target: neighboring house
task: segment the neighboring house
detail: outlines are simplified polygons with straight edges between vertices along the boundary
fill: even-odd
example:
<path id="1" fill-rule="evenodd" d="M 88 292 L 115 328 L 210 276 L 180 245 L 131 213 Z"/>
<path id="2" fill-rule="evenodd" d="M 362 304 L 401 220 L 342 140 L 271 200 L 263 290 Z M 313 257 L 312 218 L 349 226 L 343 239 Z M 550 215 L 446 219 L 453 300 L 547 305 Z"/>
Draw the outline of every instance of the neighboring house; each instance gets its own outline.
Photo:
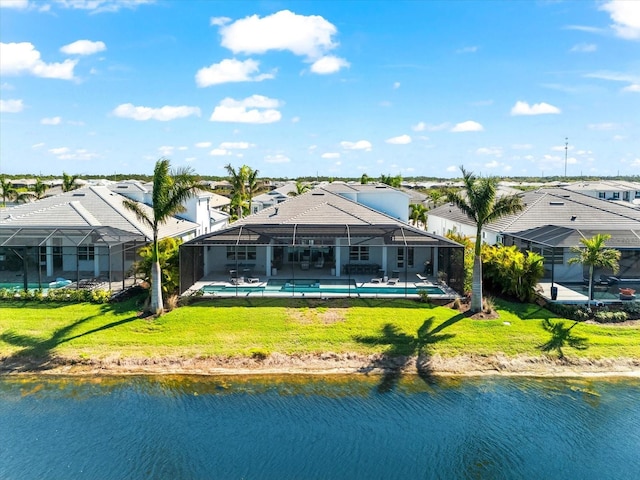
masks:
<path id="1" fill-rule="evenodd" d="M 268 208 L 283 202 L 290 198 L 297 190 L 296 182 L 287 182 L 265 193 L 259 194 L 252 198 L 251 203 L 251 213 L 254 214 L 266 208 Z"/>
<path id="2" fill-rule="evenodd" d="M 569 251 L 571 247 L 580 246 L 580 238 L 589 238 L 598 233 L 611 234 L 611 239 L 606 242 L 607 246 L 621 251 L 620 270 L 619 276 L 629 278 L 640 278 L 640 210 L 631 207 L 596 198 L 564 188 L 544 188 L 522 193 L 524 208 L 522 212 L 502 218 L 486 226 L 482 233 L 483 242 L 490 244 L 516 245 L 520 248 L 538 252 L 544 256 L 546 276 L 551 277 L 556 281 L 578 282 L 584 279 L 583 267 L 579 264 L 569 265 L 568 260 L 575 255 Z M 427 231 L 440 235 L 454 232 L 470 237 L 476 237 L 476 225 L 456 207 L 450 203 L 429 211 Z M 598 272 L 606 275 L 611 272 Z"/>
<path id="3" fill-rule="evenodd" d="M 136 258 L 136 250 L 152 240 L 152 232 L 150 227 L 136 218 L 135 214 L 123 207 L 124 197 L 103 186 L 91 186 L 32 202 L 0 210 L 0 279 L 15 281 L 18 276 L 26 283 L 45 285 L 59 277 L 74 280 L 99 277 L 108 282 L 123 281 Z M 174 237 L 186 240 L 195 237 L 199 225 L 183 219 L 173 218 L 160 226 L 160 238 Z M 150 210 L 148 206 L 142 205 L 143 209 Z"/>
<path id="4" fill-rule="evenodd" d="M 640 207 L 640 182 L 615 181 L 611 180 L 602 180 L 598 181 L 589 181 L 572 183 L 566 186 L 566 189 L 596 198 L 613 201 L 629 203 Z"/>
<path id="5" fill-rule="evenodd" d="M 397 275 L 409 281 L 415 281 L 416 273 L 437 276 L 448 281 L 450 286 L 461 291 L 463 278 L 463 247 L 445 238 L 416 229 L 404 222 L 333 192 L 328 184 L 286 200 L 235 222 L 227 229 L 201 236 L 180 246 L 181 294 L 203 278 L 228 277 L 230 272 L 243 269 L 257 277 L 299 278 L 366 276 L 370 278 Z"/>
<path id="6" fill-rule="evenodd" d="M 195 235 L 201 235 L 225 227 L 228 223 L 228 216 L 221 212 L 213 214 L 212 199 L 215 199 L 215 203 L 223 207 L 229 204 L 228 198 L 226 203 L 219 199 L 227 198 L 207 191 L 203 191 L 190 198 L 184 203 L 185 211 L 175 216 L 200 225 Z M 109 189 L 132 200 L 148 205 L 152 205 L 153 183 L 143 183 L 133 180 L 110 184 Z"/>
<path id="7" fill-rule="evenodd" d="M 402 191 L 384 184 L 375 183 L 360 184 L 356 183 L 333 182 L 322 185 L 323 189 L 332 192 L 373 209 L 386 214 L 405 223 L 409 221 L 409 205 L 410 195 Z"/>

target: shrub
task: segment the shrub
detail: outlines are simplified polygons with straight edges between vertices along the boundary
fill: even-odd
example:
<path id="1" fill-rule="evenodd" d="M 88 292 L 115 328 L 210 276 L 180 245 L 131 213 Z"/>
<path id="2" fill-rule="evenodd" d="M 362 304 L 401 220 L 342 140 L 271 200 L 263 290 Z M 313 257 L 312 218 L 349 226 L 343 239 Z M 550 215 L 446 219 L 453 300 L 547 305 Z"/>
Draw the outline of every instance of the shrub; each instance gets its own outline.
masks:
<path id="1" fill-rule="evenodd" d="M 626 321 L 628 317 L 627 313 L 623 311 L 611 311 L 603 310 L 595 313 L 594 317 L 596 321 L 603 323 L 618 323 Z"/>
<path id="2" fill-rule="evenodd" d="M 540 255 L 533 252 L 524 253 L 518 250 L 516 246 L 507 247 L 502 245 L 491 246 L 482 245 L 483 281 L 489 290 L 513 297 L 522 302 L 532 302 L 536 295 L 536 287 L 544 273 L 544 258 Z"/>
<path id="3" fill-rule="evenodd" d="M 546 307 L 547 309 L 563 318 L 569 319 L 577 321 L 585 321 L 591 318 L 591 312 L 582 306 L 572 305 L 568 305 L 557 303 L 549 303 Z"/>
<path id="4" fill-rule="evenodd" d="M 430 304 L 431 302 L 431 300 L 427 291 L 425 290 L 418 290 L 417 293 L 419 297 L 419 301 L 422 303 Z"/>
<path id="5" fill-rule="evenodd" d="M 623 302 L 621 307 L 622 311 L 626 312 L 629 318 L 634 319 L 640 318 L 640 302 L 636 301 L 631 302 Z"/>
<path id="6" fill-rule="evenodd" d="M 489 314 L 493 313 L 495 310 L 495 303 L 493 298 L 489 297 L 484 297 L 483 300 L 483 305 L 482 309 L 484 313 Z"/>

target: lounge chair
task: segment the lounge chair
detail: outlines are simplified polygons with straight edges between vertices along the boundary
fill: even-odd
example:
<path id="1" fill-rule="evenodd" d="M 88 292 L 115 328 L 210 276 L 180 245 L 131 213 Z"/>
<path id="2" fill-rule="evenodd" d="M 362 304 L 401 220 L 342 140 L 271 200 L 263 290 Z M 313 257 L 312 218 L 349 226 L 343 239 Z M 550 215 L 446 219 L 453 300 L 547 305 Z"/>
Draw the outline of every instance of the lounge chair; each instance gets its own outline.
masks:
<path id="1" fill-rule="evenodd" d="M 389 278 L 387 283 L 390 285 L 396 285 L 400 280 L 399 278 L 395 277 L 391 278 Z"/>
<path id="2" fill-rule="evenodd" d="M 416 275 L 420 280 L 423 283 L 430 283 L 428 279 L 429 278 L 425 276 L 420 274 L 421 273 L 416 273 Z"/>
<path id="3" fill-rule="evenodd" d="M 309 270 L 309 267 L 310 265 L 308 261 L 302 261 L 300 264 L 301 271 L 302 270 Z"/>
<path id="4" fill-rule="evenodd" d="M 314 265 L 315 268 L 322 269 L 324 266 L 324 257 L 322 256 L 320 257 L 319 257 Z"/>

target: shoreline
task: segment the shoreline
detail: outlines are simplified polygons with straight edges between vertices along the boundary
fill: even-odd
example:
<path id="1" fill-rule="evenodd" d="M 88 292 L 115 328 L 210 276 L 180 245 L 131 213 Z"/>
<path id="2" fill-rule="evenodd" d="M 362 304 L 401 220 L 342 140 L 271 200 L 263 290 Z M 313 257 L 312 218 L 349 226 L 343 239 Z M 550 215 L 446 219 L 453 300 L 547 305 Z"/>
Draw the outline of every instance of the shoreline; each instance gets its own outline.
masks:
<path id="1" fill-rule="evenodd" d="M 264 358 L 244 357 L 233 357 L 179 358 L 175 357 L 82 359 L 54 357 L 45 359 L 31 358 L 11 358 L 0 359 L 0 376 L 117 376 L 140 375 L 158 376 L 169 375 L 221 376 L 260 375 L 414 375 L 441 377 L 525 376 L 534 377 L 580 377 L 584 378 L 609 377 L 640 378 L 640 359 L 624 358 L 590 359 L 586 358 L 510 357 L 498 354 L 487 356 L 461 356 L 446 358 L 436 355 L 428 357 L 388 357 L 383 355 L 337 354 L 328 352 L 323 354 L 295 355 L 272 354 Z"/>

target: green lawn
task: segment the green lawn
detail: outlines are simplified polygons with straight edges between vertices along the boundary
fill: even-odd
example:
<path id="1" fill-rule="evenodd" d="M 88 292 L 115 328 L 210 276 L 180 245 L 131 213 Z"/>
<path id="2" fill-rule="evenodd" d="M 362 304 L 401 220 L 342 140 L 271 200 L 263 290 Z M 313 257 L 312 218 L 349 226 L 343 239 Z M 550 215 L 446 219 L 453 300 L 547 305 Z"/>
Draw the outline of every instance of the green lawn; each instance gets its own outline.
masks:
<path id="1" fill-rule="evenodd" d="M 452 309 L 430 306 L 407 300 L 340 299 L 331 301 L 278 299 L 218 299 L 180 308 L 157 319 L 138 318 L 135 300 L 115 305 L 26 303 L 6 302 L 0 304 L 0 359 L 25 354 L 35 357 L 61 356 L 82 359 L 86 358 L 247 356 L 257 353 L 282 353 L 286 354 L 328 352 L 412 354 L 421 349 L 447 357 L 463 354 L 487 355 L 501 352 L 508 356 L 525 355 L 529 356 L 544 355 L 537 347 L 551 340 L 551 334 L 542 328 L 542 319 L 558 320 L 550 312 L 537 306 L 496 302 L 501 318 L 494 320 L 472 320 Z M 625 326 L 578 324 L 570 333 L 586 340 L 586 350 L 563 348 L 565 355 L 597 359 L 622 357 L 640 358 L 640 325 Z M 565 321 L 567 327 L 574 322 Z"/>

